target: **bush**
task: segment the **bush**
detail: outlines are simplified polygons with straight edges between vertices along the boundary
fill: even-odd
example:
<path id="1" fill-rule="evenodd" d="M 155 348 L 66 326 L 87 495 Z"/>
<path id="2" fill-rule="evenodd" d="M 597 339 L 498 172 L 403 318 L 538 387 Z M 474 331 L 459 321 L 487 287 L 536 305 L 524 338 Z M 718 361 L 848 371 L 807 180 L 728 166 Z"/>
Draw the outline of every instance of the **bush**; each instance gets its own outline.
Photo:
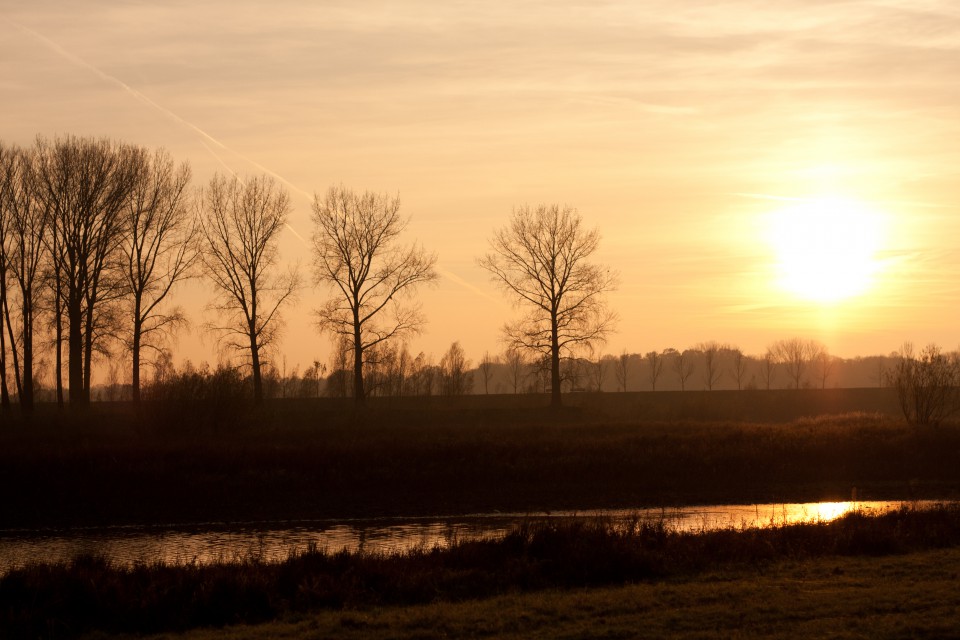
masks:
<path id="1" fill-rule="evenodd" d="M 199 429 L 207 429 L 217 433 L 226 428 L 234 428 L 245 423 L 250 415 L 253 404 L 250 383 L 236 369 L 220 365 L 212 372 L 206 364 L 197 370 L 188 364 L 185 368 L 151 384 L 145 391 L 144 398 L 150 417 L 158 428 L 180 432 Z"/>
<path id="2" fill-rule="evenodd" d="M 911 423 L 925 425 L 937 425 L 960 409 L 960 358 L 957 353 L 943 353 L 937 345 L 928 345 L 918 355 L 914 355 L 912 346 L 908 343 L 901 348 L 899 361 L 889 376 L 889 384 L 896 389 L 901 408 L 906 419 Z"/>

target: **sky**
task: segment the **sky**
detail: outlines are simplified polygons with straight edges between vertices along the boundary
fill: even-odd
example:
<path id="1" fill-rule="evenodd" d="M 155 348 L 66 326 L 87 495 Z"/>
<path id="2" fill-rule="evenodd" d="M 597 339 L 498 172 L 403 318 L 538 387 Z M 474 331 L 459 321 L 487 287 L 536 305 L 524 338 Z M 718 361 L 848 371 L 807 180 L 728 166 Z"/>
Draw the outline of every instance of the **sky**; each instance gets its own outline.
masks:
<path id="1" fill-rule="evenodd" d="M 287 314 L 281 353 L 290 368 L 329 359 L 329 339 L 317 333 L 312 314 L 329 293 L 312 285 L 310 202 L 334 185 L 398 195 L 411 221 L 406 236 L 438 254 L 439 282 L 418 294 L 429 323 L 409 348 L 439 356 L 456 340 L 473 361 L 502 349 L 501 326 L 519 313 L 477 263 L 495 229 L 505 226 L 515 206 L 555 203 L 574 207 L 603 237 L 594 260 L 619 272 L 619 287 L 607 297 L 620 322 L 602 352 L 645 352 L 717 339 L 758 355 L 775 340 L 797 336 L 821 340 L 838 356 L 888 354 L 906 341 L 960 345 L 960 91 L 960 4 L 949 0 L 840 0 L 535 2 L 226 1 L 0 1 L 0 140 L 29 146 L 37 135 L 104 136 L 152 148 L 163 147 L 192 167 L 197 186 L 218 172 L 274 175 L 290 192 L 295 205 L 279 248 L 285 261 L 299 263 L 307 286 Z M 201 330 L 211 289 L 196 281 L 176 293 L 194 323 L 175 346 L 179 359 L 217 361 L 215 341 Z"/>

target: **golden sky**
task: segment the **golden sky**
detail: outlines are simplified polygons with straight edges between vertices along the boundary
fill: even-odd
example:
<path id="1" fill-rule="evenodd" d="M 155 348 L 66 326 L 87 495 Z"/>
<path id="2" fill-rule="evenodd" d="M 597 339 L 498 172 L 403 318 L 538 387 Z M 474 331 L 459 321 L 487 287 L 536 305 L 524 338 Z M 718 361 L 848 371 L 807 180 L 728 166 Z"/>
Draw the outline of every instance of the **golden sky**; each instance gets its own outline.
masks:
<path id="1" fill-rule="evenodd" d="M 285 181 L 296 202 L 290 224 L 306 239 L 311 233 L 309 201 L 335 184 L 399 195 L 412 221 L 408 235 L 439 254 L 441 282 L 421 295 L 429 326 L 410 347 L 439 356 L 456 339 L 476 363 L 485 350 L 499 351 L 499 329 L 515 312 L 476 263 L 494 229 L 505 224 L 514 206 L 546 202 L 573 205 L 603 236 L 598 259 L 620 272 L 620 288 L 609 297 L 621 320 L 605 351 L 643 352 L 719 339 L 760 354 L 772 341 L 797 335 L 821 340 L 842 357 L 891 352 L 905 340 L 955 347 L 960 341 L 960 82 L 960 4 L 950 0 L 862 0 L 527 2 L 309 2 L 305 0 L 185 2 L 0 0 L 0 139 L 29 145 L 37 133 L 106 136 L 151 147 L 161 146 L 192 165 L 198 185 L 216 171 L 269 172 Z M 784 238 L 862 250 L 869 274 L 852 296 L 825 302 L 786 286 Z M 288 317 L 284 349 L 290 365 L 328 359 L 328 341 L 315 333 L 310 316 L 325 294 L 309 287 Z M 213 343 L 200 332 L 208 290 L 196 283 L 180 292 L 196 327 L 180 339 L 179 354 L 213 361 Z M 310 273 L 310 252 L 292 231 L 282 239 L 281 253 Z M 859 268 L 797 245 L 801 261 L 819 261 L 828 272 Z M 809 206 L 824 198 L 849 204 L 823 212 Z M 786 224 L 784 215 L 810 222 Z"/>

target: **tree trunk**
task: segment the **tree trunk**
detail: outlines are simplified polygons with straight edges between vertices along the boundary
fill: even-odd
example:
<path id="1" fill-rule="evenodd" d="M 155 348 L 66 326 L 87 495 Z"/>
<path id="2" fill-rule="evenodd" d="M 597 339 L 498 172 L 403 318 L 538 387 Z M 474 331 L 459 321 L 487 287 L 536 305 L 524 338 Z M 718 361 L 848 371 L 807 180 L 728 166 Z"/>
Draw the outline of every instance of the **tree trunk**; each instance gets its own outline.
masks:
<path id="1" fill-rule="evenodd" d="M 140 297 L 138 294 L 135 299 L 132 353 L 131 388 L 132 400 L 135 405 L 140 403 L 141 398 L 140 385 L 140 357 L 142 325 L 141 312 L 141 302 Z"/>
<path id="2" fill-rule="evenodd" d="M 0 314 L 0 407 L 5 415 L 11 412 L 11 405 L 6 376 L 6 356 L 4 324 L 2 316 Z M 0 282 L 0 287 L 2 287 L 2 282 Z M 0 294 L 4 293 L 0 290 Z"/>
<path id="3" fill-rule="evenodd" d="M 22 407 L 23 390 L 19 357 L 17 349 L 13 326 L 10 315 L 8 298 L 4 292 L 3 299 L 3 312 L 7 328 L 10 341 L 10 349 L 12 360 L 12 365 L 14 376 L 14 380 L 18 399 Z"/>
<path id="4" fill-rule="evenodd" d="M 255 328 L 252 324 L 250 330 L 250 338 L 251 358 L 254 392 L 254 402 L 258 405 L 262 404 L 263 400 L 263 393 L 259 353 Z"/>
<path id="5" fill-rule="evenodd" d="M 84 372 L 83 367 L 83 334 L 81 326 L 82 320 L 82 312 L 80 300 L 73 295 L 68 302 L 68 368 L 69 402 L 73 408 L 81 408 L 87 405 L 83 387 Z"/>
<path id="6" fill-rule="evenodd" d="M 28 290 L 23 296 L 23 381 L 21 395 L 21 410 L 26 413 L 31 413 L 34 407 L 33 360 L 33 316 L 32 291 Z"/>
<path id="7" fill-rule="evenodd" d="M 95 326 L 93 305 L 89 301 L 86 315 L 86 321 L 83 331 L 84 338 L 83 347 L 83 378 L 82 389 L 85 406 L 89 406 L 91 399 L 92 365 L 92 354 L 94 339 L 94 330 Z"/>
<path id="8" fill-rule="evenodd" d="M 560 361 L 558 333 L 556 314 L 553 313 L 551 320 L 551 406 L 556 407 L 561 407 L 561 394 Z"/>
<path id="9" fill-rule="evenodd" d="M 63 411 L 64 405 L 62 366 L 63 319 L 62 308 L 62 301 L 59 280 L 56 287 L 55 296 L 56 300 L 55 305 L 55 323 L 56 361 L 55 365 L 56 373 L 56 392 L 58 409 Z"/>
<path id="10" fill-rule="evenodd" d="M 365 393 L 363 377 L 363 347 L 359 319 L 355 319 L 354 328 L 354 396 L 356 405 L 361 406 L 365 404 Z"/>

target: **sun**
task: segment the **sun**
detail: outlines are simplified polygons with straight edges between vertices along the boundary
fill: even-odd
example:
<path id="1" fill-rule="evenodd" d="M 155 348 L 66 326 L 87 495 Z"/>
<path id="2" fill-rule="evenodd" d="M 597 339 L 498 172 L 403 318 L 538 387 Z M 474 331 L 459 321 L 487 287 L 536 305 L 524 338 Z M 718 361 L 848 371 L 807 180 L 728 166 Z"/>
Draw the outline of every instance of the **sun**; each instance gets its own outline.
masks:
<path id="1" fill-rule="evenodd" d="M 801 299 L 825 304 L 836 303 L 867 292 L 873 285 L 880 268 L 878 254 L 882 247 L 883 221 L 880 215 L 858 201 L 837 197 L 820 197 L 801 201 L 771 213 L 769 233 L 769 241 L 775 255 L 778 283 L 784 290 Z"/>

